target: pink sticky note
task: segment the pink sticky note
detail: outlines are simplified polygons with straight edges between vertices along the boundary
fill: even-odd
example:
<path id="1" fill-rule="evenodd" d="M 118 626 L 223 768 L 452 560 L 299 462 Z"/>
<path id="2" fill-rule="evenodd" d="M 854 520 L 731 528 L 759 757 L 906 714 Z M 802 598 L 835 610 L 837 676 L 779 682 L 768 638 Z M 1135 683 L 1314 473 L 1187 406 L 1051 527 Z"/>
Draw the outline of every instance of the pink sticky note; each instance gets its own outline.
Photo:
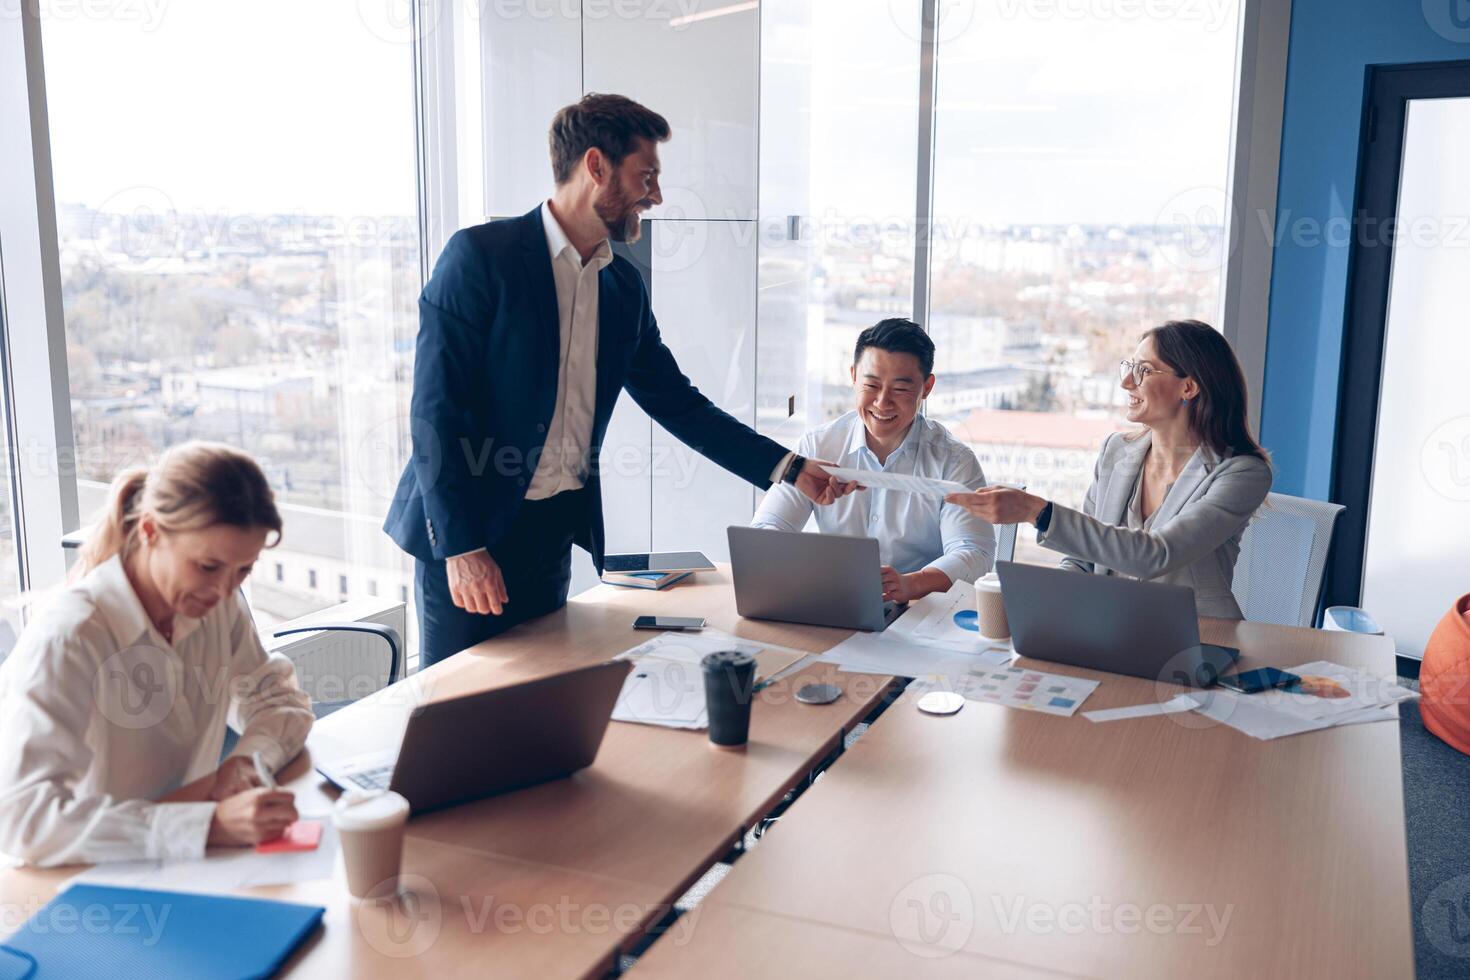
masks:
<path id="1" fill-rule="evenodd" d="M 298 820 L 287 827 L 282 836 L 276 839 L 259 843 L 256 848 L 258 853 L 283 853 L 309 851 L 318 847 L 323 831 L 322 821 L 312 820 Z"/>

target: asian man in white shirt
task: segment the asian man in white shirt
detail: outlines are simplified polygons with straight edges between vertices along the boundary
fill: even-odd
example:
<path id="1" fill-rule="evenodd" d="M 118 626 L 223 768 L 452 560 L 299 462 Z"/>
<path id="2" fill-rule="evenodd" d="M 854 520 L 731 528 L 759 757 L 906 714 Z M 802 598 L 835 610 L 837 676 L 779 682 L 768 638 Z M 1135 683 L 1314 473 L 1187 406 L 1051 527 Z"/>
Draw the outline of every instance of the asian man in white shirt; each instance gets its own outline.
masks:
<path id="1" fill-rule="evenodd" d="M 851 373 L 854 386 L 855 409 L 803 436 L 796 453 L 803 457 L 835 461 L 837 466 L 950 480 L 976 489 L 987 484 L 975 454 L 938 423 L 919 415 L 919 407 L 937 382 L 932 372 L 935 350 L 932 339 L 912 320 L 887 319 L 863 331 L 856 342 Z M 871 488 L 817 509 L 792 486 L 773 485 L 756 512 L 751 526 L 800 532 L 814 513 L 819 532 L 868 536 L 879 541 L 885 601 L 906 602 L 949 589 L 956 580 L 974 581 L 992 569 L 996 539 L 992 525 L 939 497 Z"/>

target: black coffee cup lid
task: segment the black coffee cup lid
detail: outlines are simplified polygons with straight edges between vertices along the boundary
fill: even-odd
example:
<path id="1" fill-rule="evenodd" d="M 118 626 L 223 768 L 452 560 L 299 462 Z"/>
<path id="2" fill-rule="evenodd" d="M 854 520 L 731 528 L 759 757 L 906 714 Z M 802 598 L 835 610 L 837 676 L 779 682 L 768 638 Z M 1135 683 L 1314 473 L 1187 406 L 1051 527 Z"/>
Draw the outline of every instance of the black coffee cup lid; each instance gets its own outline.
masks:
<path id="1" fill-rule="evenodd" d="M 753 663 L 755 658 L 751 654 L 741 651 L 730 650 L 714 652 L 706 655 L 701 662 L 704 669 L 716 669 L 727 666 L 740 667 Z"/>

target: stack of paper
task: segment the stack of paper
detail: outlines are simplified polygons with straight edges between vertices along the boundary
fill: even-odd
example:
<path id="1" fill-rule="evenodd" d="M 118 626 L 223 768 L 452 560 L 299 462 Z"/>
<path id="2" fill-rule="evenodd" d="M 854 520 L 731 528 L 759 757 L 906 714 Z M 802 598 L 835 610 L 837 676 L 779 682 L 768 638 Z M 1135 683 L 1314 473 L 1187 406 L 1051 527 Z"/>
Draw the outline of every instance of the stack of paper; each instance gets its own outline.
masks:
<path id="1" fill-rule="evenodd" d="M 1416 692 L 1359 670 L 1323 661 L 1296 666 L 1292 671 L 1304 680 L 1300 688 L 1243 695 L 1217 688 L 1193 695 L 1201 703 L 1197 713 L 1259 739 L 1270 739 L 1345 725 L 1397 719 L 1396 703 L 1420 696 Z"/>
<path id="2" fill-rule="evenodd" d="M 611 716 L 612 720 L 686 729 L 703 729 L 708 727 L 701 660 L 711 652 L 735 650 L 755 655 L 765 649 L 800 655 L 800 651 L 740 639 L 717 630 L 706 629 L 697 633 L 679 632 L 664 633 L 619 655 L 618 659 L 633 660 L 634 666 L 624 684 Z"/>

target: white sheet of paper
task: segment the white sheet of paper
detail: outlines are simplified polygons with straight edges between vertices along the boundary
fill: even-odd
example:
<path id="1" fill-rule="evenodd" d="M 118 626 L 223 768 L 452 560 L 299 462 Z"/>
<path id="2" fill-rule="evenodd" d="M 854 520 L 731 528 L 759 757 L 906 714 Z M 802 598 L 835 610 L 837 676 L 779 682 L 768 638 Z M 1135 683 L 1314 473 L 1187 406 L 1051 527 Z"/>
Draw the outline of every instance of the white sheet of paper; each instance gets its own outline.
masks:
<path id="1" fill-rule="evenodd" d="M 1314 677 L 1336 686 L 1336 697 L 1325 697 L 1303 693 L 1294 689 L 1277 689 L 1250 695 L 1252 703 L 1262 705 L 1306 719 L 1335 719 L 1359 713 L 1364 709 L 1419 697 L 1417 692 L 1399 685 L 1391 678 L 1380 678 L 1368 672 L 1324 661 L 1317 661 L 1291 668 L 1291 672 L 1301 677 Z"/>
<path id="2" fill-rule="evenodd" d="M 987 663 L 996 664 L 1010 661 L 1013 652 L 1008 641 L 991 640 L 956 625 L 955 614 L 975 608 L 974 588 L 969 582 L 959 581 L 944 593 L 931 593 L 916 601 L 888 627 L 886 633 L 900 635 L 921 643 L 938 645 L 964 653 L 983 655 Z"/>
<path id="3" fill-rule="evenodd" d="M 1259 695 L 1239 695 L 1231 692 L 1215 689 L 1193 695 L 1200 703 L 1197 713 L 1257 739 L 1267 740 L 1345 725 L 1397 719 L 1394 702 L 1384 705 L 1373 705 L 1331 718 L 1306 718 L 1255 699 Z"/>
<path id="4" fill-rule="evenodd" d="M 765 650 L 799 654 L 803 651 L 742 639 L 712 628 L 696 632 L 671 631 L 660 634 L 614 658 L 634 661 L 634 668 L 625 681 L 612 715 L 611 720 L 685 729 L 708 728 L 701 663 L 704 656 L 716 651 L 735 650 L 755 655 Z"/>
<path id="5" fill-rule="evenodd" d="M 1110 709 L 1105 709 L 1083 712 L 1083 716 L 1094 722 L 1104 722 L 1184 712 L 1199 708 L 1199 703 L 1189 695 L 1181 694 L 1166 702 L 1160 703 L 1147 703 Z"/>
<path id="6" fill-rule="evenodd" d="M 984 663 L 978 654 L 963 652 L 936 644 L 923 642 L 887 632 L 879 633 L 858 632 L 827 651 L 819 659 L 824 662 L 837 664 L 844 671 L 915 677 L 934 674 L 959 676 Z"/>
<path id="7" fill-rule="evenodd" d="M 196 859 L 110 862 L 97 865 L 72 877 L 71 883 L 105 884 L 114 886 L 218 894 L 249 887 L 278 885 L 331 878 L 339 841 L 329 815 L 303 815 L 303 819 L 320 820 L 324 826 L 319 846 L 311 851 L 260 855 L 251 847 L 222 847 L 209 849 L 205 857 Z"/>
<path id="8" fill-rule="evenodd" d="M 1063 675 L 1049 674 L 1014 666 L 984 667 L 977 666 L 960 676 L 936 675 L 918 680 L 908 689 L 912 694 L 942 689 L 960 694 L 968 700 L 997 704 L 1008 707 L 1070 717 L 1101 682 Z"/>
<path id="9" fill-rule="evenodd" d="M 655 656 L 635 658 L 633 669 L 626 679 L 611 716 L 612 720 L 679 728 L 707 728 L 702 669 L 697 665 L 677 660 L 668 660 Z"/>
<path id="10" fill-rule="evenodd" d="M 781 649 L 738 638 L 717 630 L 706 629 L 696 632 L 672 631 L 661 633 L 645 642 L 618 655 L 615 659 L 635 659 L 650 656 L 687 663 L 697 668 L 706 654 L 723 650 L 736 650 L 754 655 L 765 649 Z"/>
<path id="11" fill-rule="evenodd" d="M 864 487 L 937 496 L 944 496 L 951 493 L 971 493 L 970 488 L 958 482 L 893 473 L 828 466 L 823 466 L 824 471 L 842 481 L 861 483 Z"/>

